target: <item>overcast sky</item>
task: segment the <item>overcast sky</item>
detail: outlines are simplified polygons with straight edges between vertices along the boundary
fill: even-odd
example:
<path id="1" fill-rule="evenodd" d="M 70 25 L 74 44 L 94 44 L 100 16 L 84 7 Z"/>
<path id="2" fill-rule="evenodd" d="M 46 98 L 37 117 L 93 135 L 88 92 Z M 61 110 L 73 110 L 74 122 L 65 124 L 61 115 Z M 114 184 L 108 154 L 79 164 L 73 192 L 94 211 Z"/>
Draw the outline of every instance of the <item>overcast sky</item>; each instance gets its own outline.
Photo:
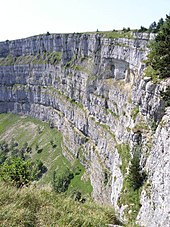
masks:
<path id="1" fill-rule="evenodd" d="M 166 14 L 170 14 L 170 0 L 0 0 L 0 41 L 22 38 L 39 34 L 45 33 L 48 31 L 51 33 L 62 33 L 79 32 L 94 31 L 98 30 L 101 31 L 117 29 L 122 29 L 123 27 L 138 28 L 142 25 L 147 27 L 154 21 L 158 21 L 161 17 L 165 18 Z"/>

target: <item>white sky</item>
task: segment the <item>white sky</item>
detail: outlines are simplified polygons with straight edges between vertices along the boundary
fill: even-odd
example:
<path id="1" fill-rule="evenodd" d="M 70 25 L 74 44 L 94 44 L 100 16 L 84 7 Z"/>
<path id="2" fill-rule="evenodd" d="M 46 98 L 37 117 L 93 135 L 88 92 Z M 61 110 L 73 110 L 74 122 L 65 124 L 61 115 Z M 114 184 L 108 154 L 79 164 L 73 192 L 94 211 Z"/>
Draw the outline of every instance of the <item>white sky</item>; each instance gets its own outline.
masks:
<path id="1" fill-rule="evenodd" d="M 101 31 L 117 29 L 122 29 L 123 27 L 138 28 L 142 25 L 147 27 L 154 21 L 158 21 L 161 17 L 165 18 L 166 14 L 170 14 L 170 0 L 0 0 L 0 41 L 8 40 L 27 37 L 44 33 L 48 31 L 51 33 L 63 33 L 93 31 L 97 30 Z"/>

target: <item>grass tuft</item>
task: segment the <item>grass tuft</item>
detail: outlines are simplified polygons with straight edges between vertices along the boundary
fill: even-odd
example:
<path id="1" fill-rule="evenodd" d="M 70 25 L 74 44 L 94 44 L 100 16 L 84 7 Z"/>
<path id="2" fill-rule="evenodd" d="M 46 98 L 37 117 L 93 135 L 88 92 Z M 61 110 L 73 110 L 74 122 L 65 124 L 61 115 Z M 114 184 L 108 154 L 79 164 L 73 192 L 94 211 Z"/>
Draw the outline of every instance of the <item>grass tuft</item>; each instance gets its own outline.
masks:
<path id="1" fill-rule="evenodd" d="M 29 188 L 17 189 L 0 182 L 0 226 L 4 227 L 8 227 L 35 226 L 57 226 L 62 227 L 66 226 L 69 227 L 88 226 L 103 227 L 109 224 L 117 224 L 120 222 L 115 218 L 114 210 L 110 207 L 106 207 L 98 205 L 94 202 L 88 201 L 84 203 L 77 202 L 63 194 L 57 194 L 47 188 L 42 188 L 30 186 Z"/>

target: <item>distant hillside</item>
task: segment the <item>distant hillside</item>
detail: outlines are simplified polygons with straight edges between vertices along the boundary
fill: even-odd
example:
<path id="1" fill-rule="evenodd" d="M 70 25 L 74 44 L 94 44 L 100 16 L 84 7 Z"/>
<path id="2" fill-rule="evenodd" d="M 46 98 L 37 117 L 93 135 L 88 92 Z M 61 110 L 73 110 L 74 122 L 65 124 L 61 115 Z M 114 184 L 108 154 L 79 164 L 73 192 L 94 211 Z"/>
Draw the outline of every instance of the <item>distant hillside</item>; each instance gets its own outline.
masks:
<path id="1" fill-rule="evenodd" d="M 88 176 L 84 177 L 88 180 L 85 181 L 81 180 L 82 176 L 85 175 L 85 170 L 78 160 L 74 159 L 69 161 L 63 156 L 62 151 L 62 137 L 61 133 L 56 130 L 56 128 L 50 128 L 49 124 L 36 119 L 30 117 L 22 116 L 11 114 L 0 114 L 0 144 L 5 140 L 9 145 L 13 141 L 18 142 L 18 148 L 21 149 L 27 142 L 27 146 L 31 148 L 31 156 L 33 160 L 37 159 L 42 161 L 45 166 L 47 167 L 47 171 L 42 177 L 37 184 L 42 185 L 51 184 L 54 171 L 59 175 L 63 174 L 65 171 L 69 170 L 75 172 L 74 177 L 71 181 L 69 187 L 68 192 L 72 193 L 72 190 L 79 190 L 81 193 L 90 195 L 92 188 L 88 179 Z"/>

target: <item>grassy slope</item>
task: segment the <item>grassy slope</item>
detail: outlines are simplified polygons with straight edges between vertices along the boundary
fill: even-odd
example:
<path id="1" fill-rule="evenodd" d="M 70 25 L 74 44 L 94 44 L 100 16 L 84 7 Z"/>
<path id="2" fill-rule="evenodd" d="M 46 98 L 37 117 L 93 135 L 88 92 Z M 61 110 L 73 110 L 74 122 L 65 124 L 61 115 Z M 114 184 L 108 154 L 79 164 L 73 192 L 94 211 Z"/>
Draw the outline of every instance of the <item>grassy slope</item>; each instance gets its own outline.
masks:
<path id="1" fill-rule="evenodd" d="M 52 172 L 56 169 L 62 173 L 67 168 L 73 168 L 69 162 L 63 157 L 61 148 L 62 136 L 56 129 L 51 129 L 48 124 L 32 118 L 10 114 L 0 114 L 0 141 L 5 140 L 9 143 L 12 138 L 13 138 L 19 143 L 21 148 L 26 141 L 32 148 L 32 157 L 41 159 L 48 168 L 48 172 L 40 181 L 38 185 L 33 185 L 29 187 L 20 189 L 15 188 L 0 181 L 0 226 L 9 227 L 19 227 L 23 226 L 36 227 L 41 226 L 76 227 L 81 226 L 88 227 L 107 226 L 107 224 L 119 223 L 115 217 L 113 208 L 98 205 L 93 202 L 88 197 L 85 203 L 77 202 L 70 198 L 67 193 L 65 194 L 58 194 L 52 191 L 48 184 L 50 181 Z M 74 168 L 78 174 L 74 178 L 70 184 L 69 191 L 77 189 L 85 194 L 90 193 L 92 188 L 89 182 L 80 181 L 85 170 L 77 159 L 74 162 Z M 35 148 L 37 143 L 39 147 L 44 149 L 38 154 Z M 50 145 L 50 140 L 53 140 L 56 147 L 54 148 Z M 42 184 L 47 185 L 42 188 Z"/>
<path id="2" fill-rule="evenodd" d="M 80 164 L 78 160 L 72 162 L 71 164 L 62 154 L 61 144 L 62 142 L 62 135 L 54 128 L 50 128 L 48 123 L 42 122 L 36 119 L 30 117 L 20 116 L 12 114 L 0 114 L 0 141 L 6 140 L 9 144 L 12 138 L 18 142 L 21 148 L 24 144 L 24 143 L 28 142 L 28 144 L 32 149 L 32 159 L 40 159 L 45 165 L 48 169 L 48 171 L 42 178 L 39 182 L 39 184 L 47 184 L 51 182 L 53 171 L 56 170 L 60 173 L 63 173 L 67 168 L 72 170 L 73 166 L 79 169 L 79 174 L 75 176 L 70 185 L 69 191 L 76 189 L 80 190 L 84 194 L 91 194 L 92 188 L 89 181 L 83 182 L 81 178 L 85 171 L 84 167 Z M 37 144 L 40 151 L 42 149 L 41 153 L 37 153 L 36 146 Z M 53 147 L 50 142 L 52 140 L 55 146 Z"/>
<path id="3" fill-rule="evenodd" d="M 0 182 L 0 226 L 5 227 L 41 227 L 39 226 L 48 227 L 84 227 L 92 227 L 90 226 L 99 227 L 103 227 L 107 224 L 119 223 L 116 219 L 112 208 L 97 205 L 93 202 L 88 201 L 84 203 L 77 202 L 61 194 L 57 194 L 53 192 L 48 188 L 38 188 L 33 187 L 20 189 L 15 188 Z"/>

